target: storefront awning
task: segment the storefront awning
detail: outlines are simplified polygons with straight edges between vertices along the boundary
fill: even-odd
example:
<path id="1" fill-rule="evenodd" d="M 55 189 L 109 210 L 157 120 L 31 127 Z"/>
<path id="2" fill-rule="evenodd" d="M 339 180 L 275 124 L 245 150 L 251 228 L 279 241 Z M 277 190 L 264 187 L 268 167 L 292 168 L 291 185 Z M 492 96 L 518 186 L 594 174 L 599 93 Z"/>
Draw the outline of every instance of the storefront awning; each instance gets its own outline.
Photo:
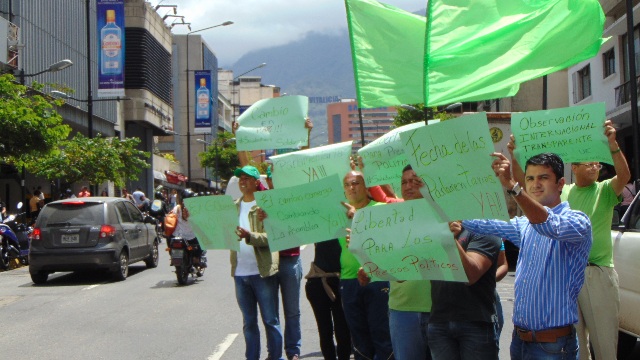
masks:
<path id="1" fill-rule="evenodd" d="M 162 181 L 167 181 L 167 178 L 161 171 L 153 170 L 154 179 Z"/>
<path id="2" fill-rule="evenodd" d="M 170 183 L 177 184 L 179 184 L 188 180 L 188 178 L 184 175 L 180 173 L 168 170 L 167 169 L 164 173 L 166 177 L 166 181 Z"/>

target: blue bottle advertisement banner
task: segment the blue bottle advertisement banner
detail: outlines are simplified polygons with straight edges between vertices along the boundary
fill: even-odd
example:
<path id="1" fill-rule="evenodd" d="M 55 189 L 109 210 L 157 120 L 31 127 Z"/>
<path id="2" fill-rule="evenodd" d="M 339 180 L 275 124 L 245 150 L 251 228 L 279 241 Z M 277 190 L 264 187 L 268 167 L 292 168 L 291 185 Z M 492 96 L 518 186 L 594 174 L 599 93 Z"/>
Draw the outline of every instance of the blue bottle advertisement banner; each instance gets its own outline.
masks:
<path id="1" fill-rule="evenodd" d="M 96 18 L 98 41 L 97 40 L 98 56 L 98 97 L 124 97 L 124 81 L 125 25 L 124 0 L 98 0 L 96 10 Z"/>
<path id="2" fill-rule="evenodd" d="M 212 111 L 211 103 L 212 99 L 211 82 L 211 72 L 208 70 L 194 71 L 195 82 L 194 80 L 195 88 L 195 108 L 194 110 L 195 126 L 194 133 L 211 133 L 212 129 Z"/>

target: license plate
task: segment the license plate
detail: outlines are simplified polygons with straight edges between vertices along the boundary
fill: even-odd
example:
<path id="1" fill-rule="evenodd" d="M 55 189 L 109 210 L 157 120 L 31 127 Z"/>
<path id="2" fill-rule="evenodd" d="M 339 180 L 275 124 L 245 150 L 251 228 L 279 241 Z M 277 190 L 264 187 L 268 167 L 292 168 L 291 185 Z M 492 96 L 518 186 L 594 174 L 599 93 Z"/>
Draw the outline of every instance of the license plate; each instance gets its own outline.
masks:
<path id="1" fill-rule="evenodd" d="M 172 250 L 171 253 L 172 258 L 182 258 L 183 256 L 183 251 L 185 250 L 178 249 L 174 249 L 176 250 Z"/>
<path id="2" fill-rule="evenodd" d="M 64 244 L 78 244 L 79 242 L 79 234 L 64 235 L 64 233 L 61 237 L 61 243 Z"/>

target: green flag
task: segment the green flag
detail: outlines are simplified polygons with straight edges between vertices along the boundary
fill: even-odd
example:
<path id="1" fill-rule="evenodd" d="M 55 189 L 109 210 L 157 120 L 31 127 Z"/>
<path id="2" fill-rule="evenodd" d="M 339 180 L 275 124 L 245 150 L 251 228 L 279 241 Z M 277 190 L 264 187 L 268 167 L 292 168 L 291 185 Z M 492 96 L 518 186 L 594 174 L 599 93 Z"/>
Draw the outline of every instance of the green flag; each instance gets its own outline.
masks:
<path id="1" fill-rule="evenodd" d="M 380 106 L 423 103 L 423 98 L 424 73 L 423 62 L 424 54 L 425 18 L 373 0 L 346 0 L 346 5 L 358 102 L 360 108 L 374 108 Z"/>
<path id="2" fill-rule="evenodd" d="M 601 45 L 605 18 L 599 0 L 431 0 L 428 4 L 428 16 L 427 43 L 425 55 L 426 79 L 426 103 L 432 106 L 460 101 L 473 101 L 490 99 L 484 95 L 505 89 L 532 79 L 564 69 L 596 55 Z"/>
<path id="3" fill-rule="evenodd" d="M 476 101 L 516 95 L 520 83 L 557 71 L 594 56 L 600 47 L 604 16 L 597 0 L 432 0 L 428 3 L 429 23 L 425 18 L 373 0 L 345 0 L 346 4 L 358 100 L 361 107 L 365 108 L 412 103 L 424 103 L 432 106 L 462 101 Z"/>

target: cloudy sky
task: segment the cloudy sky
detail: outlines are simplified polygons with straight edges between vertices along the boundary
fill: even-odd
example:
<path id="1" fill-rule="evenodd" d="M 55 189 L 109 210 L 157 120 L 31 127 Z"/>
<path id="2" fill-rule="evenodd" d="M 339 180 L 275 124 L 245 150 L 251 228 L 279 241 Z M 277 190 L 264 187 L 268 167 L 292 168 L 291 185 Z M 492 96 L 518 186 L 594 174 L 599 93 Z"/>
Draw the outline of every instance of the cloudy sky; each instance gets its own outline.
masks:
<path id="1" fill-rule="evenodd" d="M 177 5 L 177 15 L 184 16 L 185 22 L 191 23 L 191 29 L 196 30 L 219 24 L 226 21 L 234 21 L 233 25 L 203 31 L 201 35 L 218 56 L 220 66 L 227 67 L 248 52 L 262 48 L 285 44 L 300 39 L 309 31 L 331 34 L 347 28 L 344 1 L 340 0 L 151 0 L 151 5 Z M 415 11 L 426 7 L 426 0 L 385 0 L 380 1 L 409 11 Z M 173 33 L 184 34 L 189 31 L 187 26 L 173 26 Z M 157 10 L 161 16 L 174 13 L 170 8 L 161 7 Z M 169 25 L 176 18 L 168 17 L 165 21 Z"/>

